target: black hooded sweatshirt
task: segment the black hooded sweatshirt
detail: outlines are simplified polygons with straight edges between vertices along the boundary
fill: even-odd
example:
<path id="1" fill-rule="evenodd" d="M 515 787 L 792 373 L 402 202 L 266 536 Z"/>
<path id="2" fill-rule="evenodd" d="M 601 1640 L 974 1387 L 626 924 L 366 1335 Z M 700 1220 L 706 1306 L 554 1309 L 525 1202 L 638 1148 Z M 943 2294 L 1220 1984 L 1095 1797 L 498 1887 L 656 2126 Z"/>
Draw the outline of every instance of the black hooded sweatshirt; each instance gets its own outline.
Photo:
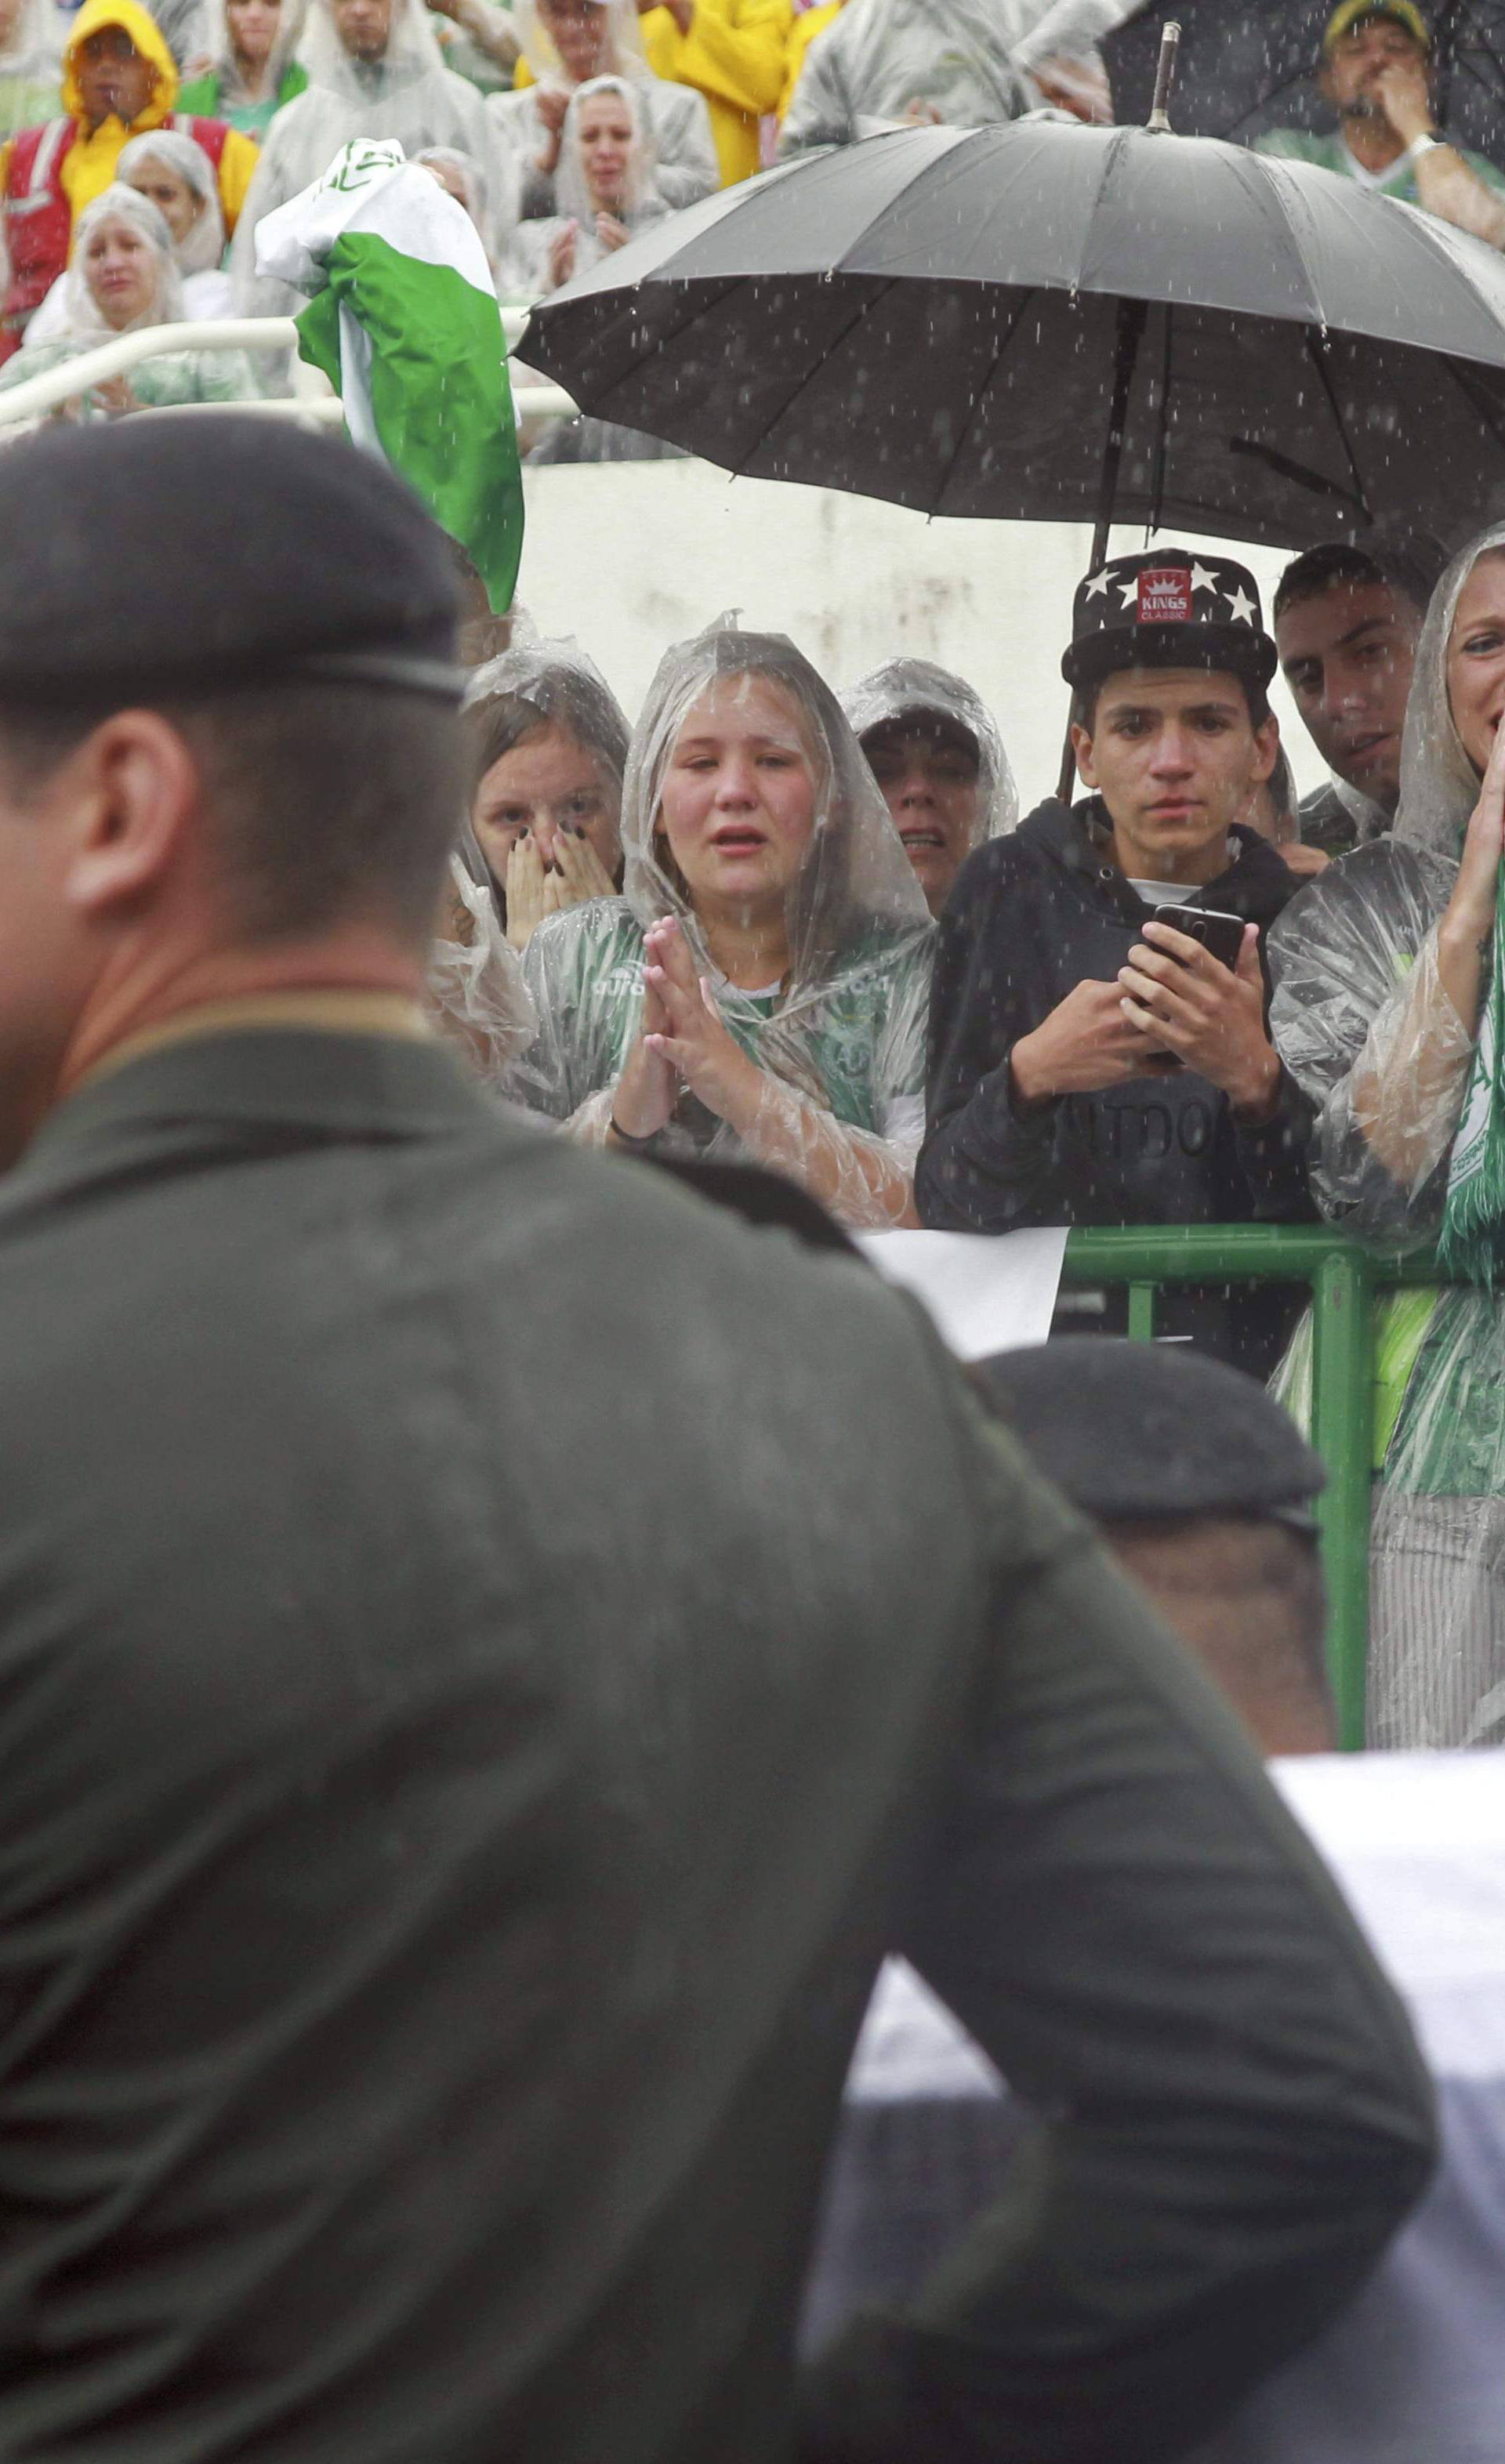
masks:
<path id="1" fill-rule="evenodd" d="M 1109 818 L 1097 797 L 1070 809 L 1054 798 L 1040 805 L 1014 833 L 988 841 L 963 867 L 941 923 L 930 1023 L 928 1127 L 916 1176 L 920 1219 L 932 1228 L 991 1234 L 1030 1226 L 1313 1221 L 1304 1162 L 1311 1108 L 1283 1070 L 1273 1117 L 1254 1125 L 1237 1121 L 1226 1094 L 1190 1069 L 1060 1098 L 1028 1111 L 1015 1104 L 1009 1072 L 1010 1050 L 1083 979 L 1112 980 L 1151 913 L 1107 853 Z M 1263 1374 L 1290 1324 L 1292 1295 L 1282 1287 L 1235 1300 L 1186 1289 L 1162 1300 L 1156 1326 Z M 1302 884 L 1256 832 L 1236 825 L 1237 861 L 1197 893 L 1197 903 L 1270 927 Z M 1122 1330 L 1120 1296 L 1096 1312 L 1102 1331 Z"/>

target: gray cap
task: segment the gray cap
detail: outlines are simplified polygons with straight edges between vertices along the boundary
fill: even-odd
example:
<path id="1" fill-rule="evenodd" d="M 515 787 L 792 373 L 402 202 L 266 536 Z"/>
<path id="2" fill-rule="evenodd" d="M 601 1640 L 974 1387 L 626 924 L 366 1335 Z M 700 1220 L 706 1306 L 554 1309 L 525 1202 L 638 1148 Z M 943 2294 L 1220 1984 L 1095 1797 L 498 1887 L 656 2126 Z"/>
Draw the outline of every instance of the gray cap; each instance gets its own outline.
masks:
<path id="1" fill-rule="evenodd" d="M 386 684 L 457 701 L 465 679 L 454 664 L 458 595 L 450 544 L 414 495 L 381 461 L 343 443 L 253 415 L 180 413 L 81 428 L 55 427 L 0 454 L 0 704 L 96 702 L 103 695 L 160 696 L 301 677 Z"/>
<path id="2" fill-rule="evenodd" d="M 1323 1463 L 1262 1384 L 1244 1373 L 1177 1347 L 1079 1335 L 993 1356 L 974 1371 L 991 1407 L 1015 1429 L 1039 1466 L 1083 1512 L 1101 1522 L 1242 1516 L 1316 1529 L 1310 1504 L 1327 1484 Z"/>

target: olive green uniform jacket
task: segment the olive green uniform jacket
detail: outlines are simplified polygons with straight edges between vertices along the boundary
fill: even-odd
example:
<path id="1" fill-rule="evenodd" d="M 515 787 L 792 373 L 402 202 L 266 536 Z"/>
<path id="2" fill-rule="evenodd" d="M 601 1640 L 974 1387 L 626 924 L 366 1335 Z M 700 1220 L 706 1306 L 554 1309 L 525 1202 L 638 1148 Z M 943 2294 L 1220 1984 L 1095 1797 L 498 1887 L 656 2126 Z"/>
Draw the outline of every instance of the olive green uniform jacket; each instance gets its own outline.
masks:
<path id="1" fill-rule="evenodd" d="M 1366 2270 L 1428 2173 L 1430 2102 L 1405 2026 L 1349 1920 L 1228 1717 L 1007 1440 L 989 1440 L 921 1318 L 852 1262 L 742 1227 L 654 1176 L 497 1117 L 436 1046 L 393 1038 L 265 1029 L 203 1037 L 130 1060 L 61 1107 L 0 1191 L 0 2455 L 166 2464 L 776 2464 L 784 2457 L 1126 2459 L 1173 2453 L 1327 2319 Z M 791 2359 L 802 2263 L 850 2047 L 885 1949 L 914 1958 L 1042 2116 L 1039 2139 L 1005 2207 L 957 2254 L 915 2321 L 868 2321 L 802 2386 Z"/>

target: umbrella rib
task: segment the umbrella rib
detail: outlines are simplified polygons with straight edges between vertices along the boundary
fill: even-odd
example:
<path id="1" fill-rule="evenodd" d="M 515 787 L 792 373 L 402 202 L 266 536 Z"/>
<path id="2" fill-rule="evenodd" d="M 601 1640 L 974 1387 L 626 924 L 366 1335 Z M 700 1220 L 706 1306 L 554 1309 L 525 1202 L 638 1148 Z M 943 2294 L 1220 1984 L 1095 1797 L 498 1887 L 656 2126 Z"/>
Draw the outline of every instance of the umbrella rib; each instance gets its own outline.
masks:
<path id="1" fill-rule="evenodd" d="M 1006 353 L 1028 307 L 1036 295 L 1032 288 L 1024 294 L 992 358 L 937 486 L 933 491 L 926 518 L 933 518 L 939 510 L 958 463 L 971 433 Z"/>
<path id="2" fill-rule="evenodd" d="M 1308 326 L 1305 339 L 1306 354 L 1314 366 L 1323 389 L 1347 461 L 1356 502 L 1365 518 L 1372 522 L 1374 518 L 1368 500 L 1355 452 L 1339 409 L 1330 374 L 1316 337 Z"/>
<path id="3" fill-rule="evenodd" d="M 823 370 L 829 367 L 835 354 L 860 321 L 897 286 L 897 277 L 890 277 L 874 296 L 861 301 L 846 323 L 834 337 L 818 363 L 803 373 L 773 414 L 765 418 L 760 434 L 738 461 L 724 466 L 732 476 L 743 475 L 748 462 L 760 447 L 768 443 L 776 427 Z"/>

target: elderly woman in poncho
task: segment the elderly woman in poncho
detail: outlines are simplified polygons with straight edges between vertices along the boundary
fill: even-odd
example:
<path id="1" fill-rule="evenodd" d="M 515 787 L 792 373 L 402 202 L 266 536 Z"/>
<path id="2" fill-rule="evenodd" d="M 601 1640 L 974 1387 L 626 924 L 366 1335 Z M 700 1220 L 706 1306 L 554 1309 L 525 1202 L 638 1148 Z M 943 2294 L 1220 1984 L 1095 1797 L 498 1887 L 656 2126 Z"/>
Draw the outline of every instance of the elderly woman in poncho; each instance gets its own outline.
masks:
<path id="1" fill-rule="evenodd" d="M 880 1228 L 913 1222 L 913 1165 L 923 1125 L 924 1038 L 933 932 L 919 889 L 835 696 L 789 641 L 719 626 L 665 654 L 633 737 L 623 803 L 624 891 L 543 920 L 528 942 L 523 970 L 540 1017 L 539 1040 L 520 1069 L 520 1092 L 582 1142 L 622 1149 L 748 1157 L 786 1173 L 851 1226 Z"/>
<path id="2" fill-rule="evenodd" d="M 1505 1043 L 1498 899 L 1505 788 L 1505 529 L 1493 530 L 1456 559 L 1435 592 L 1422 635 L 1405 725 L 1401 799 L 1394 831 L 1335 863 L 1288 908 L 1270 936 L 1273 1031 L 1284 1064 L 1317 1104 L 1311 1182 L 1323 1213 L 1372 1247 L 1392 1253 L 1438 1242 L 1454 1285 L 1397 1291 L 1382 1305 L 1377 1361 L 1369 1698 L 1369 1742 L 1390 1748 L 1469 1746 L 1505 1741 L 1505 1308 L 1492 1287 L 1505 1259 L 1505 1139 L 1500 1073 Z M 1310 1356 L 1301 1339 L 1284 1373 L 1285 1392 L 1301 1402 Z"/>
<path id="3" fill-rule="evenodd" d="M 61 314 L 53 341 L 15 355 L 0 372 L 0 390 L 19 385 L 130 329 L 183 321 L 183 293 L 168 226 L 156 206 L 133 187 L 117 182 L 90 204 L 78 218 L 72 262 L 62 283 Z M 186 350 L 150 359 L 131 373 L 98 385 L 67 407 L 68 414 L 86 420 L 144 408 L 256 399 L 260 387 L 245 353 L 238 351 Z"/>

